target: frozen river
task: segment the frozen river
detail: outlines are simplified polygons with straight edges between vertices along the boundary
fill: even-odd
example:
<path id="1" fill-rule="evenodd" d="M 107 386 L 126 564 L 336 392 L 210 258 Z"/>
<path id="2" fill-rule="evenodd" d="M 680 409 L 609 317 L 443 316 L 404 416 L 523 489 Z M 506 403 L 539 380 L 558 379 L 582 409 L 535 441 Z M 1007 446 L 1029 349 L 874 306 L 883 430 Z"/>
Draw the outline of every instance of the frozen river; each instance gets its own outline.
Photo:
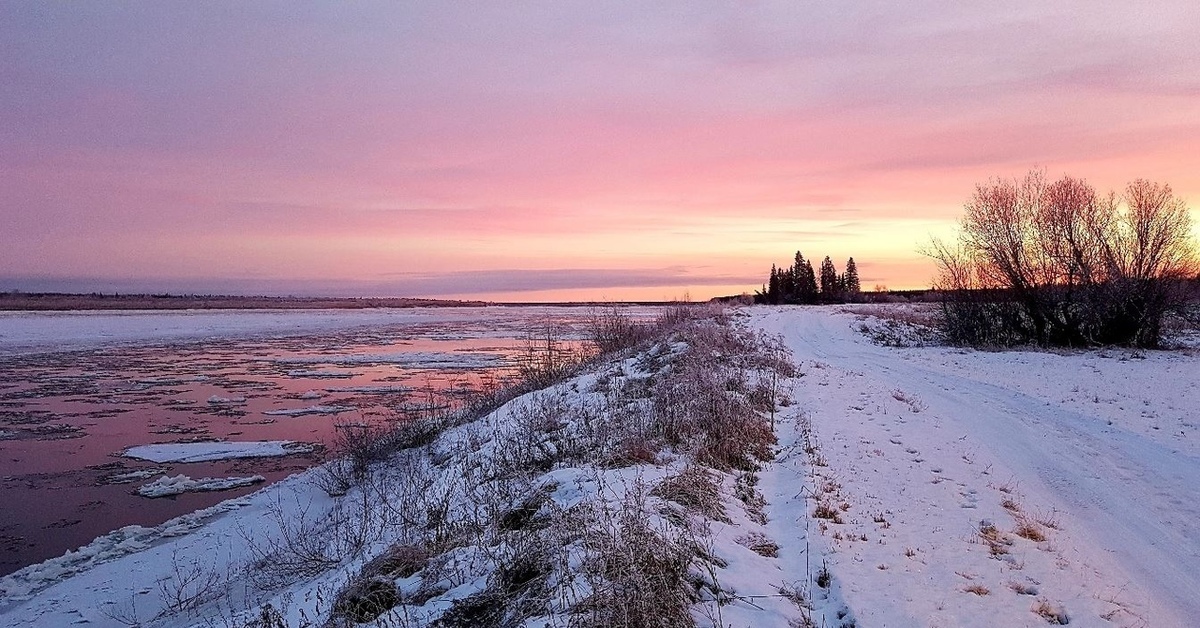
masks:
<path id="1" fill-rule="evenodd" d="M 0 313 L 0 501 L 0 575 L 73 549 L 108 531 L 131 524 L 148 526 L 258 488 L 247 480 L 258 476 L 271 483 L 321 461 L 339 424 L 383 423 L 403 419 L 405 407 L 449 403 L 486 383 L 501 381 L 512 373 L 513 358 L 527 348 L 529 335 L 555 325 L 565 342 L 582 340 L 587 308 L 489 307 L 364 310 Z M 285 456 L 157 463 L 121 455 L 129 448 L 153 443 L 295 441 Z M 228 490 L 186 493 L 152 500 L 136 490 L 161 477 L 243 478 Z"/>

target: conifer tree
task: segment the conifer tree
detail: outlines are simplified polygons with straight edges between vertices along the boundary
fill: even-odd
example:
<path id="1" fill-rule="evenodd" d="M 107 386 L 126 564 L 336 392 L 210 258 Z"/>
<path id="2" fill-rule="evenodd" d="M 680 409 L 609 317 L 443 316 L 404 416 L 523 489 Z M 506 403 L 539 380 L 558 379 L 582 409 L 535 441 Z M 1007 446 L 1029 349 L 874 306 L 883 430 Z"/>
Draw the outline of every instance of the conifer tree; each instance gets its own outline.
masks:
<path id="1" fill-rule="evenodd" d="M 800 289 L 799 300 L 802 303 L 811 304 L 816 303 L 818 298 L 816 276 L 810 260 L 803 260 L 803 265 L 799 270 L 801 290 Z"/>
<path id="2" fill-rule="evenodd" d="M 772 304 L 778 304 L 780 301 L 780 285 L 779 274 L 775 265 L 773 263 L 768 285 L 767 296 L 767 303 Z"/>
<path id="3" fill-rule="evenodd" d="M 821 300 L 827 302 L 832 302 L 838 299 L 837 292 L 838 274 L 830 258 L 827 255 L 821 263 L 820 280 Z"/>
<path id="4" fill-rule="evenodd" d="M 861 291 L 861 286 L 854 258 L 850 257 L 847 262 L 845 270 L 845 291 L 849 300 L 854 300 Z"/>

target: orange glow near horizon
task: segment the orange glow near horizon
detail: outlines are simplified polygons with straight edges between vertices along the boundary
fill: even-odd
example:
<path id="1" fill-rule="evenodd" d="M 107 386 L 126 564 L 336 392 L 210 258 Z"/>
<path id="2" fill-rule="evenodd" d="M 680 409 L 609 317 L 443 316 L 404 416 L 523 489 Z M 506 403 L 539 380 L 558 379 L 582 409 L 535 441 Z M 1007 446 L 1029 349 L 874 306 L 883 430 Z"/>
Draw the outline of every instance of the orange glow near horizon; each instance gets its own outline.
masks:
<path id="1" fill-rule="evenodd" d="M 158 6 L 0 7 L 0 38 L 13 46 L 0 95 L 0 289 L 39 289 L 418 296 L 519 301 L 704 299 L 759 289 L 772 263 L 787 265 L 797 249 L 813 260 L 856 258 L 864 287 L 926 288 L 935 270 L 917 251 L 933 237 L 948 237 L 974 185 L 993 177 L 1018 177 L 1034 167 L 1085 178 L 1101 190 L 1118 190 L 1137 177 L 1166 182 L 1200 209 L 1200 48 L 1188 25 L 1200 23 L 1200 7 L 1182 0 L 1142 7 L 963 5 L 933 12 L 871 2 L 856 8 L 768 1 L 751 5 L 627 5 L 620 11 L 566 5 L 534 10 L 421 3 L 382 7 L 315 5 L 299 10 L 230 4 L 189 22 Z"/>

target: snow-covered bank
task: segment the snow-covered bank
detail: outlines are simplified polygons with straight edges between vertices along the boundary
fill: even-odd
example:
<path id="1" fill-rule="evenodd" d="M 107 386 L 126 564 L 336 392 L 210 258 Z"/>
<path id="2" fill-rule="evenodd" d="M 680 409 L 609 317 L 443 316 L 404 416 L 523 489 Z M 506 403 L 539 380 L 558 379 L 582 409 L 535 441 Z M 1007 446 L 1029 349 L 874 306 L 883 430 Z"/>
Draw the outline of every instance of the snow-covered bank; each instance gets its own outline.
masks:
<path id="1" fill-rule="evenodd" d="M 506 625 L 623 625 L 652 612 L 672 626 L 1033 626 L 1062 621 L 1084 626 L 1185 626 L 1197 611 L 1200 466 L 1191 415 L 1200 402 L 1187 380 L 1198 358 L 1180 353 L 980 353 L 940 347 L 901 349 L 878 346 L 856 331 L 856 317 L 827 308 L 750 308 L 738 315 L 746 326 L 781 335 L 799 372 L 777 365 L 784 353 L 766 342 L 749 358 L 745 335 L 681 336 L 526 396 L 466 423 L 419 424 L 388 442 L 389 457 L 368 442 L 346 463 L 309 471 L 235 502 L 224 515 L 178 526 L 179 537 L 145 531 L 99 540 L 95 547 L 0 579 L 0 624 L 29 625 L 264 626 L 338 625 L 356 618 L 375 625 Z"/>

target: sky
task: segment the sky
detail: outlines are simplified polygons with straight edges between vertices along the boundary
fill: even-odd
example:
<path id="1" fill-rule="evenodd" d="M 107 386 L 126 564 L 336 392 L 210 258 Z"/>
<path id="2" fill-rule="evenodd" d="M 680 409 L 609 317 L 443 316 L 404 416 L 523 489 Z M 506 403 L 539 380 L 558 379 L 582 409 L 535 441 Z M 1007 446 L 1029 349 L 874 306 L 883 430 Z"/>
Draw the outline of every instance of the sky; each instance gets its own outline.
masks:
<path id="1" fill-rule="evenodd" d="M 826 2 L 792 1 L 582 2 L 0 2 L 0 290 L 306 294 L 544 300 L 701 299 L 759 289 L 772 263 L 787 264 L 798 249 L 811 259 L 855 257 L 863 287 L 919 288 L 929 285 L 935 268 L 917 252 L 932 236 L 948 236 L 976 183 L 1041 168 L 1117 191 L 1137 177 L 1169 183 L 1195 209 L 1200 203 L 1200 6 L 1192 0 L 1151 2 Z"/>

